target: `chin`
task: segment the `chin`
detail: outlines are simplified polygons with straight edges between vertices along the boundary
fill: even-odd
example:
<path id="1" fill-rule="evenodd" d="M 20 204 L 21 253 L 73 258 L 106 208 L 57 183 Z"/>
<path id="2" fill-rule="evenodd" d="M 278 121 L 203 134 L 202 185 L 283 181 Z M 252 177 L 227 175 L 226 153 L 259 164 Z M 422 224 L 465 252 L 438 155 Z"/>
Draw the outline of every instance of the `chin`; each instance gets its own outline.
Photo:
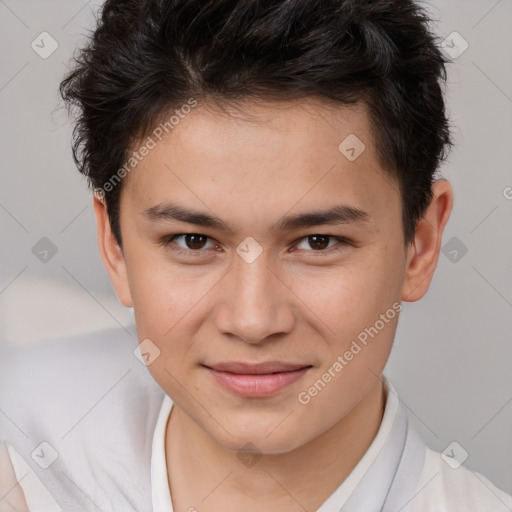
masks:
<path id="1" fill-rule="evenodd" d="M 232 437 L 223 430 L 215 435 L 210 434 L 220 446 L 228 450 L 239 452 L 243 447 L 245 451 L 253 451 L 256 453 L 270 455 L 277 455 L 287 453 L 302 445 L 297 438 L 296 433 L 286 430 L 282 430 L 278 435 L 276 430 L 264 428 L 258 429 L 253 426 L 249 429 L 245 429 L 242 433 L 233 426 L 226 426 L 226 430 L 232 434 Z"/>

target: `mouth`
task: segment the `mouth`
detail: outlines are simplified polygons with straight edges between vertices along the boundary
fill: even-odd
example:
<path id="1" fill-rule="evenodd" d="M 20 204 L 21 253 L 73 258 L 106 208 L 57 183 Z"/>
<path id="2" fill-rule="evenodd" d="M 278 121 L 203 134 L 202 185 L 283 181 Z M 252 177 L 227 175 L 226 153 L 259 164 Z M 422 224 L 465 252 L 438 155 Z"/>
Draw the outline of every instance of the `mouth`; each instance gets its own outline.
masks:
<path id="1" fill-rule="evenodd" d="M 213 378 L 218 383 L 226 389 L 239 396 L 256 398 L 270 396 L 300 379 L 313 365 L 308 365 L 277 362 L 272 362 L 253 364 L 238 362 L 216 364 L 211 366 L 203 365 Z"/>

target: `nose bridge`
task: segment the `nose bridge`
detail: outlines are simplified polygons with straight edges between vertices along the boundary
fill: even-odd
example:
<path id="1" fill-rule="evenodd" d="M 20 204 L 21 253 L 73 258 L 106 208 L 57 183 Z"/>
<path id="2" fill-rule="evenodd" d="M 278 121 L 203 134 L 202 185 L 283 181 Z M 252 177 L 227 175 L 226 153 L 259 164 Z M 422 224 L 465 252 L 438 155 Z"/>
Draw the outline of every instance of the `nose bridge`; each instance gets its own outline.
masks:
<path id="1" fill-rule="evenodd" d="M 229 285 L 224 289 L 222 301 L 223 307 L 219 328 L 225 333 L 233 334 L 250 343 L 258 343 L 274 333 L 286 331 L 290 328 L 291 312 L 286 310 L 285 295 L 277 279 L 268 267 L 268 259 L 265 251 L 253 261 L 249 262 L 237 255 L 229 276 Z"/>

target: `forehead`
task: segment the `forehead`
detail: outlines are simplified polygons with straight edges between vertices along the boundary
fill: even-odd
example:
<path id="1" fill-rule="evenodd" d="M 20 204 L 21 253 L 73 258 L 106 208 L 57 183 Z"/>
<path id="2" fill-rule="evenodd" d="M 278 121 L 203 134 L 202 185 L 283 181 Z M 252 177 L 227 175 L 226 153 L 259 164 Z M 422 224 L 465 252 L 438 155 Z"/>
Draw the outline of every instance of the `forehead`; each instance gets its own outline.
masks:
<path id="1" fill-rule="evenodd" d="M 253 212 L 252 222 L 257 223 L 267 212 L 286 211 L 296 206 L 305 208 L 338 203 L 340 199 L 365 210 L 390 204 L 390 195 L 396 200 L 398 186 L 380 166 L 376 152 L 372 128 L 366 108 L 362 104 L 346 107 L 318 100 L 309 99 L 283 102 L 247 102 L 241 105 L 220 107 L 210 103 L 200 104 L 179 119 L 172 130 L 164 136 L 126 179 L 123 201 L 140 210 L 171 199 L 206 207 L 217 212 Z"/>

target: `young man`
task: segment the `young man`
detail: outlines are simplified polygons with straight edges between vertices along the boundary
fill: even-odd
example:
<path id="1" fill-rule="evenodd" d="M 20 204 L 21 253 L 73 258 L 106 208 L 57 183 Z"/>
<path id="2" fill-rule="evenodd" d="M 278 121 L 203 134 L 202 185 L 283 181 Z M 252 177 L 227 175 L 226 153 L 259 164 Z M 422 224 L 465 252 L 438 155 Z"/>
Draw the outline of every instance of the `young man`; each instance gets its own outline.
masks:
<path id="1" fill-rule="evenodd" d="M 65 101 L 80 108 L 73 155 L 94 189 L 100 253 L 121 303 L 134 308 L 141 365 L 123 333 L 101 333 L 75 341 L 61 340 L 15 357 L 3 376 L 12 382 L 1 409 L 17 411 L 26 439 L 4 420 L 4 466 L 20 510 L 107 511 L 361 511 L 511 511 L 512 499 L 483 476 L 427 448 L 412 427 L 391 383 L 382 374 L 392 347 L 402 301 L 418 301 L 429 288 L 452 205 L 451 185 L 434 176 L 451 143 L 441 87 L 445 62 L 428 27 L 427 15 L 410 1 L 213 1 L 110 0 L 104 5 L 98 27 L 60 88 Z M 29 392 L 16 384 L 24 379 L 15 358 L 49 376 L 56 370 L 67 383 L 51 413 L 46 410 L 57 385 L 51 382 Z M 20 481 L 23 470 L 35 478 L 29 486 Z M 71 405 L 78 393 L 81 407 Z"/>

